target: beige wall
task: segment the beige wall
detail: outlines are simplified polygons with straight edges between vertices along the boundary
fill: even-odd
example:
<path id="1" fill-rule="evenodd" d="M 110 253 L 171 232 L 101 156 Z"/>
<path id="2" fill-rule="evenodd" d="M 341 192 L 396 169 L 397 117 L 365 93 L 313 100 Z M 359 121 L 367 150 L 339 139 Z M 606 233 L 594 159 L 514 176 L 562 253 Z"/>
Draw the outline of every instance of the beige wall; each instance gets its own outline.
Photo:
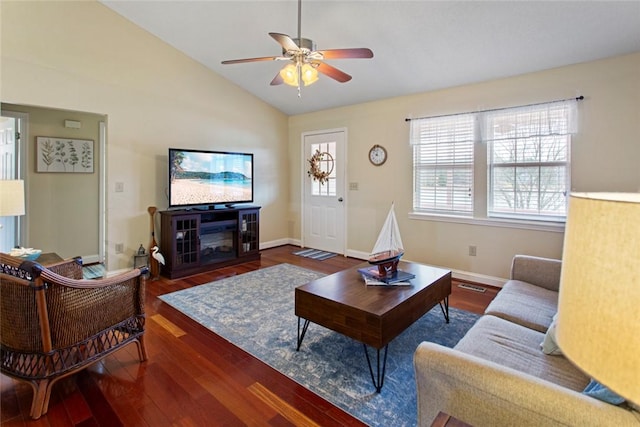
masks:
<path id="1" fill-rule="evenodd" d="M 300 149 L 302 132 L 344 127 L 348 129 L 347 182 L 358 182 L 359 191 L 347 191 L 348 224 L 347 247 L 353 253 L 370 253 L 391 201 L 394 201 L 407 259 L 444 266 L 465 272 L 504 278 L 508 277 L 511 257 L 517 253 L 560 258 L 562 251 L 563 233 L 408 219 L 412 206 L 412 152 L 408 143 L 409 125 L 404 118 L 445 114 L 521 105 L 584 95 L 586 99 L 580 103 L 580 130 L 573 140 L 572 163 L 572 188 L 576 191 L 640 191 L 640 53 L 606 60 L 566 67 L 504 79 L 289 117 L 289 149 L 291 176 L 302 178 Z M 300 239 L 300 179 L 291 179 L 290 229 L 294 238 Z M 374 143 L 387 147 L 388 161 L 381 167 L 372 166 L 367 159 L 367 152 Z M 477 257 L 468 256 L 468 245 L 477 245 Z"/>
<path id="2" fill-rule="evenodd" d="M 65 258 L 80 255 L 86 259 L 99 254 L 99 182 L 100 168 L 99 123 L 106 119 L 103 115 L 22 106 L 2 103 L 1 112 L 10 111 L 28 114 L 29 133 L 23 142 L 26 146 L 25 170 L 27 215 L 25 217 L 28 233 L 26 237 L 29 247 L 44 248 Z M 94 141 L 94 173 L 36 173 L 36 138 L 43 136 L 74 139 L 89 140 Z M 73 120 L 81 122 L 81 129 L 65 128 L 65 120 Z M 77 239 L 80 234 L 83 238 Z"/>
<path id="3" fill-rule="evenodd" d="M 100 4 L 92 1 L 68 2 L 4 2 L 0 3 L 1 25 L 1 51 L 0 100 L 9 103 L 57 108 L 103 114 L 108 117 L 107 153 L 107 254 L 109 271 L 133 266 L 133 254 L 142 242 L 146 247 L 150 239 L 148 205 L 164 209 L 168 206 L 166 194 L 168 147 L 222 149 L 254 152 L 256 160 L 256 204 L 262 205 L 261 241 L 276 241 L 287 238 L 286 223 L 288 195 L 287 124 L 286 116 L 147 33 Z M 124 243 L 125 255 L 114 254 L 115 243 Z M 124 192 L 115 194 L 115 182 L 124 182 Z M 83 210 L 82 204 L 78 201 L 70 203 L 69 209 Z"/>
<path id="4" fill-rule="evenodd" d="M 395 203 L 408 259 L 430 263 L 487 276 L 506 277 L 513 253 L 560 257 L 563 233 L 427 221 L 410 220 L 407 215 L 411 208 L 411 155 L 405 118 L 495 108 L 586 95 L 581 107 L 581 131 L 573 140 L 573 188 L 579 191 L 640 191 L 640 54 L 556 69 L 516 77 L 297 116 L 289 118 L 95 2 L 1 2 L 2 35 L 1 101 L 90 112 L 108 115 L 107 172 L 107 235 L 110 270 L 131 266 L 131 256 L 140 243 L 149 243 L 147 206 L 166 207 L 167 147 L 234 149 L 256 153 L 256 203 L 263 206 L 260 240 L 264 243 L 300 239 L 300 184 L 302 176 L 301 132 L 346 127 L 348 131 L 348 155 L 347 182 L 358 182 L 360 190 L 347 192 L 348 222 L 347 247 L 350 253 L 369 253 L 392 199 Z M 374 143 L 386 146 L 390 159 L 381 167 L 376 168 L 367 161 L 367 152 Z M 112 253 L 116 242 L 124 242 L 127 253 L 122 257 Z M 468 245 L 477 245 L 477 257 L 467 256 Z M 115 182 L 124 182 L 125 192 L 114 193 Z"/>

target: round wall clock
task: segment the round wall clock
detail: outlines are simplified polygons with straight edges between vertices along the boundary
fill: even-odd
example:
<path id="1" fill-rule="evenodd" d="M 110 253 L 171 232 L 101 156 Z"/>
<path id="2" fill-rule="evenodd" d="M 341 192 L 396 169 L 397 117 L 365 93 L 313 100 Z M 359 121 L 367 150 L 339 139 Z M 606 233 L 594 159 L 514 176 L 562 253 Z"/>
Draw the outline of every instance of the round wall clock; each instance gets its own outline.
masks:
<path id="1" fill-rule="evenodd" d="M 387 157 L 387 152 L 385 148 L 377 144 L 372 146 L 369 152 L 369 160 L 373 165 L 378 166 L 382 165 L 386 161 Z"/>

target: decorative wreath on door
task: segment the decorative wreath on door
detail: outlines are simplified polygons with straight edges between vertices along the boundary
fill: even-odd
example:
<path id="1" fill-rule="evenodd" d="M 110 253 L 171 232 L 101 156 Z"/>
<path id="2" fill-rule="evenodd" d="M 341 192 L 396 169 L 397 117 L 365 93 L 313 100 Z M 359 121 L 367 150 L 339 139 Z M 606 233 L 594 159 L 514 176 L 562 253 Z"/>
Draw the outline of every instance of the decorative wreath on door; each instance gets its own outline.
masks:
<path id="1" fill-rule="evenodd" d="M 334 168 L 334 160 L 331 154 L 327 152 L 320 152 L 320 150 L 316 150 L 316 152 L 308 161 L 310 165 L 310 169 L 307 174 L 315 180 L 319 181 L 321 185 L 328 181 L 329 177 L 332 172 Z M 323 171 L 320 167 L 320 162 L 327 162 L 328 171 Z"/>

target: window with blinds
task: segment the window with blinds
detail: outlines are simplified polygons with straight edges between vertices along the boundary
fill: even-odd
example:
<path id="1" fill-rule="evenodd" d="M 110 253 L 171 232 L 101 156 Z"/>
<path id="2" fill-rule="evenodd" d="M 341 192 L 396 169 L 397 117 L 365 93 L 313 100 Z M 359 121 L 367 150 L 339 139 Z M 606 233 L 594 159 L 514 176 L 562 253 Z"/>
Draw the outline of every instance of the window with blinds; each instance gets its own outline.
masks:
<path id="1" fill-rule="evenodd" d="M 554 221 L 564 221 L 566 217 L 567 195 L 570 184 L 569 166 L 571 133 L 573 132 L 573 107 L 576 102 L 558 102 L 546 104 L 501 110 L 486 113 L 483 118 L 484 132 L 483 139 L 487 142 L 488 157 L 488 217 L 498 217 Z"/>
<path id="2" fill-rule="evenodd" d="M 567 100 L 525 106 L 411 120 L 411 143 L 413 147 L 413 169 L 414 175 L 413 204 L 414 212 L 421 213 L 474 217 L 474 213 L 481 218 L 494 217 L 531 221 L 562 222 L 566 219 L 567 196 L 570 186 L 570 155 L 571 135 L 576 132 L 577 100 Z M 486 173 L 475 173 L 478 182 L 474 183 L 474 165 L 480 164 L 484 167 L 486 158 Z M 478 189 L 486 189 L 486 198 L 474 194 L 474 186 Z M 483 160 L 474 159 L 474 153 Z"/>
<path id="3" fill-rule="evenodd" d="M 470 114 L 458 115 L 417 120 L 412 121 L 412 129 L 411 142 L 413 146 L 414 169 L 414 211 L 469 216 L 473 216 L 473 183 L 475 118 Z"/>

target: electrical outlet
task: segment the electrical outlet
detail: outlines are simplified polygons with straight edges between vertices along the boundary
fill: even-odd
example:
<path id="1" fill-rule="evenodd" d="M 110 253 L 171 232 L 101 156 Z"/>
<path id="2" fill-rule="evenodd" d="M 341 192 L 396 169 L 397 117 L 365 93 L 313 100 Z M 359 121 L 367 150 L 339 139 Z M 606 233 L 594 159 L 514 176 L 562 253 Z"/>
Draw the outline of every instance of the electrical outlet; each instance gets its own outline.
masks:
<path id="1" fill-rule="evenodd" d="M 470 245 L 468 249 L 468 252 L 469 256 L 476 256 L 477 248 L 475 245 Z"/>
<path id="2" fill-rule="evenodd" d="M 115 246 L 115 253 L 118 254 L 122 254 L 124 250 L 124 246 L 123 243 L 116 243 Z"/>

